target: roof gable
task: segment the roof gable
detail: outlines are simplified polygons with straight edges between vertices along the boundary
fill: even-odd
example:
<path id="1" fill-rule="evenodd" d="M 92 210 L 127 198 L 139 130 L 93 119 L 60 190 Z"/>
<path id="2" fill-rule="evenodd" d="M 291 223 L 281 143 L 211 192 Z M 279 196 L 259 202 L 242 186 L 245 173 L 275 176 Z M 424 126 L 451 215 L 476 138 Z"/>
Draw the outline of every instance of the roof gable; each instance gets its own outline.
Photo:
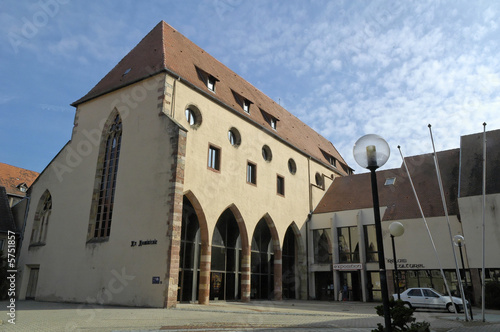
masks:
<path id="1" fill-rule="evenodd" d="M 72 104 L 74 106 L 156 74 L 162 71 L 166 71 L 180 78 L 207 95 L 248 119 L 281 139 L 320 161 L 326 166 L 331 167 L 320 149 L 333 156 L 343 164 L 347 164 L 332 143 L 305 124 L 252 85 L 167 24 L 163 20 L 147 35 L 91 90 L 83 97 Z M 276 130 L 272 129 L 262 112 L 245 113 L 235 97 L 235 93 L 245 98 L 253 105 L 263 110 L 271 116 L 280 121 L 279 125 Z M 200 77 L 200 71 L 215 78 L 216 82 L 215 93 L 208 90 L 206 83 Z M 344 167 L 338 169 L 341 173 L 346 174 Z"/>

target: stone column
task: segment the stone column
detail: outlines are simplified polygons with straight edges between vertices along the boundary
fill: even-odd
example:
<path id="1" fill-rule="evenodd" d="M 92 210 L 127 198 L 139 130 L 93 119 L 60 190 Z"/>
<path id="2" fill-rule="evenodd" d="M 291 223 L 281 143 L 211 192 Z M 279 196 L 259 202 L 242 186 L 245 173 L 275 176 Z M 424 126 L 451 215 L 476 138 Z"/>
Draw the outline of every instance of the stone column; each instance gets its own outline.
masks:
<path id="1" fill-rule="evenodd" d="M 241 302 L 250 302 L 250 292 L 251 286 L 250 282 L 251 276 L 250 268 L 251 258 L 251 253 L 250 248 L 251 247 L 247 246 L 242 248 L 242 252 L 243 258 L 242 256 L 241 273 Z"/>
<path id="2" fill-rule="evenodd" d="M 207 244 L 202 244 L 201 252 L 200 265 L 199 291 L 198 296 L 199 304 L 209 304 L 210 288 L 211 263 L 211 246 Z"/>

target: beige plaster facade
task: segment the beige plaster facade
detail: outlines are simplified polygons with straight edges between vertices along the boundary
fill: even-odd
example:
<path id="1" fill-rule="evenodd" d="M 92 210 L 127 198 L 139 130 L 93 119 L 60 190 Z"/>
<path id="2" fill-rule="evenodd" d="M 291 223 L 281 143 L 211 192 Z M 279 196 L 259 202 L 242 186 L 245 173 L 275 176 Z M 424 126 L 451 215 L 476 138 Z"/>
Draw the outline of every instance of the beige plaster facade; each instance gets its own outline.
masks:
<path id="1" fill-rule="evenodd" d="M 19 262 L 20 280 L 19 297 L 39 300 L 155 307 L 173 307 L 179 300 L 206 303 L 213 299 L 234 299 L 248 301 L 253 298 L 283 298 L 283 286 L 287 297 L 307 298 L 305 225 L 311 212 L 335 177 L 352 172 L 331 144 L 240 78 L 231 84 L 233 73 L 162 22 L 86 96 L 73 104 L 76 108 L 75 123 L 71 139 L 41 174 L 30 190 L 30 202 Z M 121 139 L 110 232 L 107 236 L 98 236 L 99 193 L 102 188 L 101 173 L 108 163 L 106 138 L 118 116 L 121 121 Z M 167 55 L 158 53 L 155 46 L 164 47 L 169 38 L 185 51 L 190 50 L 200 60 L 178 59 L 179 63 L 156 66 L 151 59 Z M 233 90 L 254 90 L 249 116 L 226 99 L 225 94 L 230 97 Z M 216 66 L 212 71 L 218 78 L 215 91 L 209 91 L 195 74 L 203 64 Z M 290 137 L 285 134 L 289 123 L 313 134 L 316 140 L 310 144 L 317 152 L 308 153 L 304 137 Z M 265 125 L 263 107 L 278 120 L 277 129 Z M 257 169 L 255 185 L 247 182 L 247 165 L 250 161 Z M 214 272 L 216 254 L 223 250 L 226 267 Z M 237 130 L 242 141 L 234 147 L 228 138 L 229 129 Z M 217 166 L 210 167 L 210 146 L 218 149 Z M 264 161 L 262 150 L 265 145 L 273 158 Z M 196 122 L 186 116 L 186 109 L 194 111 Z M 330 165 L 324 156 L 335 157 L 336 166 Z M 221 234 L 222 225 L 235 234 Z M 295 169 L 291 171 L 289 160 L 294 160 Z M 46 211 L 50 197 L 50 214 Z M 276 182 L 281 181 L 281 193 Z"/>

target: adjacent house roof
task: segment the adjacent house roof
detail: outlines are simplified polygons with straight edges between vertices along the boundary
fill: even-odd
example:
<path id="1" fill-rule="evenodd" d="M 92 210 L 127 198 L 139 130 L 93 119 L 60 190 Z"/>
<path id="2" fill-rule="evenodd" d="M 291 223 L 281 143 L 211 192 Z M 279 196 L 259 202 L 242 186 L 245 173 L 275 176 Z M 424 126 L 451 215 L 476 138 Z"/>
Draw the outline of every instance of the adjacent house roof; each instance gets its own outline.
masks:
<path id="1" fill-rule="evenodd" d="M 482 195 L 483 181 L 483 133 L 461 136 L 461 151 L 460 162 L 461 166 L 460 177 L 460 188 L 459 197 L 475 196 Z M 486 185 L 486 194 L 500 193 L 500 130 L 495 130 L 486 132 L 486 174 L 487 178 Z"/>
<path id="2" fill-rule="evenodd" d="M 27 194 L 22 188 L 29 188 L 34 181 L 38 177 L 39 173 L 21 168 L 2 163 L 0 163 L 0 186 L 5 187 L 6 191 L 9 195 L 24 196 Z"/>
<path id="3" fill-rule="evenodd" d="M 404 164 L 399 168 L 376 172 L 380 206 L 387 206 L 383 219 L 388 221 L 406 219 L 422 218 L 419 210 Z M 314 211 L 315 214 L 369 208 L 373 207 L 370 173 L 364 173 L 345 177 L 337 177 L 329 188 L 325 195 Z M 413 182 L 421 204 L 426 217 L 445 216 L 436 174 L 433 153 L 405 158 Z M 460 149 L 437 152 L 449 216 L 459 214 L 457 195 L 458 191 L 459 159 Z M 385 184 L 388 179 L 394 180 L 393 184 L 389 185 Z"/>
<path id="4" fill-rule="evenodd" d="M 16 232 L 16 226 L 12 214 L 9 204 L 7 193 L 5 187 L 0 186 L 0 233 L 6 233 L 10 230 Z"/>
<path id="5" fill-rule="evenodd" d="M 332 143 L 327 140 L 249 83 L 203 50 L 163 21 L 162 21 L 133 49 L 92 89 L 83 97 L 71 105 L 75 106 L 107 93 L 113 91 L 164 71 L 174 75 L 211 98 L 238 113 L 252 122 L 259 125 L 288 143 L 332 168 L 328 155 L 332 156 L 338 161 L 337 170 L 342 174 L 347 174 L 352 171 Z M 204 80 L 208 75 L 216 79 L 215 93 L 209 90 Z M 276 130 L 270 127 L 269 120 L 263 114 L 267 114 L 277 120 Z M 242 99 L 250 101 L 250 113 L 243 112 Z"/>

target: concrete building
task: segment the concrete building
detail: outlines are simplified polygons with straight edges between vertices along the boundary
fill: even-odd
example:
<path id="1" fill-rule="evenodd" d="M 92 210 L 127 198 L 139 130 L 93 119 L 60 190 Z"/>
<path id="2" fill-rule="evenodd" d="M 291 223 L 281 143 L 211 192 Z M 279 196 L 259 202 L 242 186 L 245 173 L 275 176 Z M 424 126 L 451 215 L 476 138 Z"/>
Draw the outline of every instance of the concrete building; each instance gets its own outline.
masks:
<path id="1" fill-rule="evenodd" d="M 400 286 L 404 289 L 411 287 L 430 287 L 445 292 L 444 282 L 440 272 L 440 261 L 451 289 L 456 292 L 458 285 L 453 249 L 461 269 L 459 249 L 450 241 L 450 228 L 452 236 L 459 234 L 465 236 L 464 257 L 471 297 L 475 303 L 479 303 L 481 292 L 480 271 L 482 267 L 482 194 L 483 154 L 482 133 L 462 137 L 460 148 L 437 153 L 447 205 L 450 227 L 444 211 L 435 169 L 433 153 L 405 158 L 438 254 L 437 258 L 403 164 L 400 168 L 377 171 L 382 222 L 384 248 L 390 293 L 394 292 L 394 265 L 390 235 L 388 229 L 390 224 L 396 220 L 405 226 L 405 232 L 400 238 L 395 238 L 398 266 L 401 275 Z M 369 172 L 342 178 L 336 178 L 315 210 L 310 222 L 309 250 L 314 253 L 314 260 L 310 270 L 311 276 L 310 292 L 317 298 L 337 299 L 344 284 L 348 286 L 350 300 L 368 301 L 381 299 L 377 245 L 376 241 Z M 500 276 L 500 260 L 496 254 L 500 251 L 500 224 L 497 212 L 500 207 L 500 180 L 498 176 L 500 169 L 500 130 L 487 132 L 487 173 L 485 226 L 486 230 L 486 280 L 497 280 Z"/>
<path id="2" fill-rule="evenodd" d="M 160 23 L 84 97 L 71 104 L 76 108 L 72 137 L 37 179 L 29 191 L 31 199 L 26 220 L 25 235 L 18 264 L 21 274 L 18 297 L 41 300 L 114 304 L 133 306 L 172 307 L 179 301 L 239 300 L 297 298 L 307 298 L 306 221 L 334 179 L 350 174 L 352 170 L 332 144 L 250 84 L 164 22 Z"/>

